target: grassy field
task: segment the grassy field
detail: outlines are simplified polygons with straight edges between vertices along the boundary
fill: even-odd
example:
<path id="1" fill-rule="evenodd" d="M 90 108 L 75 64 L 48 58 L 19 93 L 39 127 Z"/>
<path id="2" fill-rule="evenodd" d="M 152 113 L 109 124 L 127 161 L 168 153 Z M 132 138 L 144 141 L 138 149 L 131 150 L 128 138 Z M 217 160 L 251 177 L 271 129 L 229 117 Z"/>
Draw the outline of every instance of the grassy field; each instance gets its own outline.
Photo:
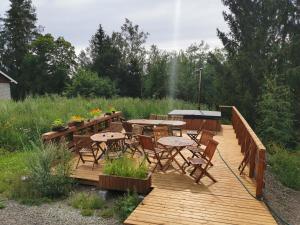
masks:
<path id="1" fill-rule="evenodd" d="M 50 130 L 51 124 L 54 120 L 59 118 L 66 122 L 74 115 L 80 115 L 84 117 L 88 116 L 90 110 L 96 108 L 100 108 L 103 112 L 107 112 L 112 105 L 118 111 L 122 111 L 126 119 L 133 118 L 144 118 L 148 117 L 150 113 L 165 114 L 173 109 L 195 109 L 196 105 L 182 101 L 166 99 L 158 100 L 153 100 L 126 98 L 122 98 L 106 99 L 102 98 L 92 99 L 78 98 L 69 99 L 57 96 L 49 96 L 47 97 L 42 97 L 28 98 L 21 102 L 5 101 L 0 101 L 0 146 L 5 149 L 12 151 L 26 149 L 31 146 L 30 142 L 36 143 L 39 141 L 41 134 Z"/>

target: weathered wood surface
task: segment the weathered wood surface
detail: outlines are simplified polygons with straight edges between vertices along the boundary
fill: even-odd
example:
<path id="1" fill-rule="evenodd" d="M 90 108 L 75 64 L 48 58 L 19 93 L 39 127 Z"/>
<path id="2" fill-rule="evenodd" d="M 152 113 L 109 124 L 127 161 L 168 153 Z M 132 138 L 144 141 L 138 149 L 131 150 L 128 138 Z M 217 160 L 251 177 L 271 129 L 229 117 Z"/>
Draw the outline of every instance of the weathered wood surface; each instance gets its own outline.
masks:
<path id="1" fill-rule="evenodd" d="M 154 173 L 152 182 L 154 189 L 147 195 L 143 201 L 126 220 L 124 224 L 248 224 L 252 225 L 271 224 L 276 224 L 274 219 L 265 205 L 265 204 L 251 197 L 235 177 L 229 170 L 221 159 L 218 153 L 216 153 L 213 160 L 214 166 L 208 170 L 219 182 L 214 183 L 205 176 L 199 184 L 195 184 L 193 179 L 187 174 L 183 175 L 176 170 L 171 169 L 164 173 Z M 218 149 L 225 160 L 248 188 L 254 196 L 256 192 L 256 186 L 252 179 L 245 175 L 239 175 L 238 166 L 243 157 L 241 152 L 241 148 L 238 144 L 234 130 L 231 125 L 224 125 L 221 132 L 214 138 L 220 143 Z M 189 154 L 186 150 L 185 154 Z"/>

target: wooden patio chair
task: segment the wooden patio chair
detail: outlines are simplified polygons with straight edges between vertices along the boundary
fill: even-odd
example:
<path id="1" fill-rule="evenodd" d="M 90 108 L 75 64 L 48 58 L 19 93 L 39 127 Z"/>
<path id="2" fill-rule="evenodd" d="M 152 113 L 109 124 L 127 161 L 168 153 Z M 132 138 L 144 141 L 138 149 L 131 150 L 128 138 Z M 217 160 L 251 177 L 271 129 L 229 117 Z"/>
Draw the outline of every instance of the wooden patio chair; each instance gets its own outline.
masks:
<path id="1" fill-rule="evenodd" d="M 165 137 L 170 136 L 169 134 L 169 130 L 168 126 L 158 126 L 153 128 L 153 132 L 154 140 L 157 146 L 157 142 L 161 137 Z"/>
<path id="2" fill-rule="evenodd" d="M 157 115 L 155 114 L 150 114 L 149 119 L 154 120 L 156 120 L 157 119 Z"/>
<path id="3" fill-rule="evenodd" d="M 122 124 L 125 131 L 125 137 L 126 135 L 125 144 L 126 148 L 130 150 L 131 152 L 132 157 L 137 151 L 140 152 L 139 147 L 138 149 L 139 144 L 138 135 L 141 134 L 142 134 L 142 130 L 143 128 L 134 130 L 133 125 L 125 121 L 123 121 Z"/>
<path id="4" fill-rule="evenodd" d="M 164 153 L 168 151 L 167 150 L 163 148 L 158 148 L 156 147 L 152 137 L 151 136 L 139 135 L 139 141 L 145 156 L 150 165 L 153 164 L 154 164 L 154 166 L 152 170 L 153 173 L 158 165 L 159 165 L 161 169 L 163 169 L 163 165 L 162 164 L 161 159 Z"/>
<path id="5" fill-rule="evenodd" d="M 92 141 L 89 135 L 73 135 L 74 145 L 75 152 L 79 155 L 78 160 L 76 166 L 77 169 L 80 162 L 81 160 L 83 164 L 86 162 L 93 162 L 93 166 L 92 169 L 94 169 L 94 165 L 97 164 L 98 164 L 97 156 L 100 149 L 98 145 Z M 105 153 L 103 152 L 102 152 L 101 155 Z"/>
<path id="6" fill-rule="evenodd" d="M 156 118 L 158 120 L 168 120 L 168 115 L 157 115 Z"/>
<path id="7" fill-rule="evenodd" d="M 217 147 L 219 143 L 217 141 L 213 140 L 209 140 L 208 144 L 203 154 L 204 156 L 204 158 L 192 158 L 188 157 L 189 164 L 193 166 L 194 168 L 190 174 L 193 178 L 194 177 L 196 183 L 198 183 L 203 176 L 206 176 L 210 178 L 213 182 L 217 182 L 217 181 L 208 171 L 208 169 Z M 197 175 L 195 175 L 195 173 L 198 169 L 200 173 Z"/>
<path id="8" fill-rule="evenodd" d="M 177 126 L 171 126 L 171 131 L 173 135 L 174 136 L 175 136 L 174 133 L 174 131 L 176 131 L 180 133 L 180 136 L 182 136 L 182 128 Z M 179 116 L 171 115 L 168 119 L 170 120 L 183 121 L 183 116 Z"/>
<path id="9" fill-rule="evenodd" d="M 201 134 L 201 136 L 199 140 L 197 138 L 197 142 L 195 145 L 189 146 L 187 148 L 192 154 L 192 158 L 198 157 L 196 158 L 202 158 L 206 159 L 204 153 L 205 149 L 211 139 L 212 141 L 214 136 L 213 132 L 207 130 L 203 130 Z M 210 165 L 213 166 L 213 165 L 210 161 Z"/>
<path id="10" fill-rule="evenodd" d="M 122 122 L 111 122 L 109 128 L 108 127 L 107 131 L 112 132 L 122 132 L 123 128 Z"/>
<path id="11" fill-rule="evenodd" d="M 197 130 L 187 130 L 186 132 L 189 137 L 197 143 L 197 139 L 199 135 L 204 127 L 206 123 L 206 120 L 202 120 L 202 122 Z"/>

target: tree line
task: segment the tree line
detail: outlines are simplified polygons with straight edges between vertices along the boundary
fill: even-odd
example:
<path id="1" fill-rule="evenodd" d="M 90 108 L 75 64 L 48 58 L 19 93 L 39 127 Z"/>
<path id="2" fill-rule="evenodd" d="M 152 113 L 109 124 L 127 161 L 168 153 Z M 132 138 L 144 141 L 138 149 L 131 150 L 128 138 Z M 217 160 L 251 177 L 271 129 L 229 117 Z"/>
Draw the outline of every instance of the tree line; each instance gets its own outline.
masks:
<path id="1" fill-rule="evenodd" d="M 236 105 L 249 122 L 257 129 L 265 141 L 271 139 L 286 145 L 295 145 L 299 132 L 300 100 L 300 18 L 299 14 L 300 4 L 298 0 L 222 0 L 223 4 L 229 9 L 223 13 L 225 22 L 229 25 L 229 33 L 217 30 L 217 34 L 223 44 L 224 48 L 211 50 L 203 41 L 192 44 L 185 50 L 175 51 L 163 51 L 153 44 L 149 50 L 144 47 L 149 35 L 137 25 L 127 19 L 118 31 L 107 34 L 101 23 L 92 36 L 88 47 L 76 56 L 74 46 L 62 37 L 55 38 L 50 34 L 44 34 L 43 29 L 37 25 L 37 16 L 31 0 L 10 0 L 10 8 L 1 19 L 0 28 L 0 69 L 7 73 L 19 82 L 18 86 L 13 86 L 13 98 L 22 99 L 29 95 L 62 94 L 70 97 L 80 95 L 88 97 L 101 96 L 109 97 L 116 96 L 125 96 L 145 98 L 158 98 L 171 97 L 193 102 L 197 101 L 198 75 L 196 71 L 203 67 L 203 73 L 201 93 L 201 102 L 209 105 L 212 109 L 221 104 Z"/>

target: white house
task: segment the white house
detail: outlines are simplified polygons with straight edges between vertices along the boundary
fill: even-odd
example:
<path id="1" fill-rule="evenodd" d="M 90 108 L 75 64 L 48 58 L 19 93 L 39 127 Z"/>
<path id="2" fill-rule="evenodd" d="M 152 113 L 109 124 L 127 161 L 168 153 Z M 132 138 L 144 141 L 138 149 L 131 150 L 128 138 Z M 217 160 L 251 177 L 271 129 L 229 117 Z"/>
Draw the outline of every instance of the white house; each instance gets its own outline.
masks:
<path id="1" fill-rule="evenodd" d="M 10 87 L 11 83 L 16 84 L 17 84 L 17 81 L 16 81 L 10 77 L 0 70 L 0 99 L 11 99 L 11 92 Z"/>

